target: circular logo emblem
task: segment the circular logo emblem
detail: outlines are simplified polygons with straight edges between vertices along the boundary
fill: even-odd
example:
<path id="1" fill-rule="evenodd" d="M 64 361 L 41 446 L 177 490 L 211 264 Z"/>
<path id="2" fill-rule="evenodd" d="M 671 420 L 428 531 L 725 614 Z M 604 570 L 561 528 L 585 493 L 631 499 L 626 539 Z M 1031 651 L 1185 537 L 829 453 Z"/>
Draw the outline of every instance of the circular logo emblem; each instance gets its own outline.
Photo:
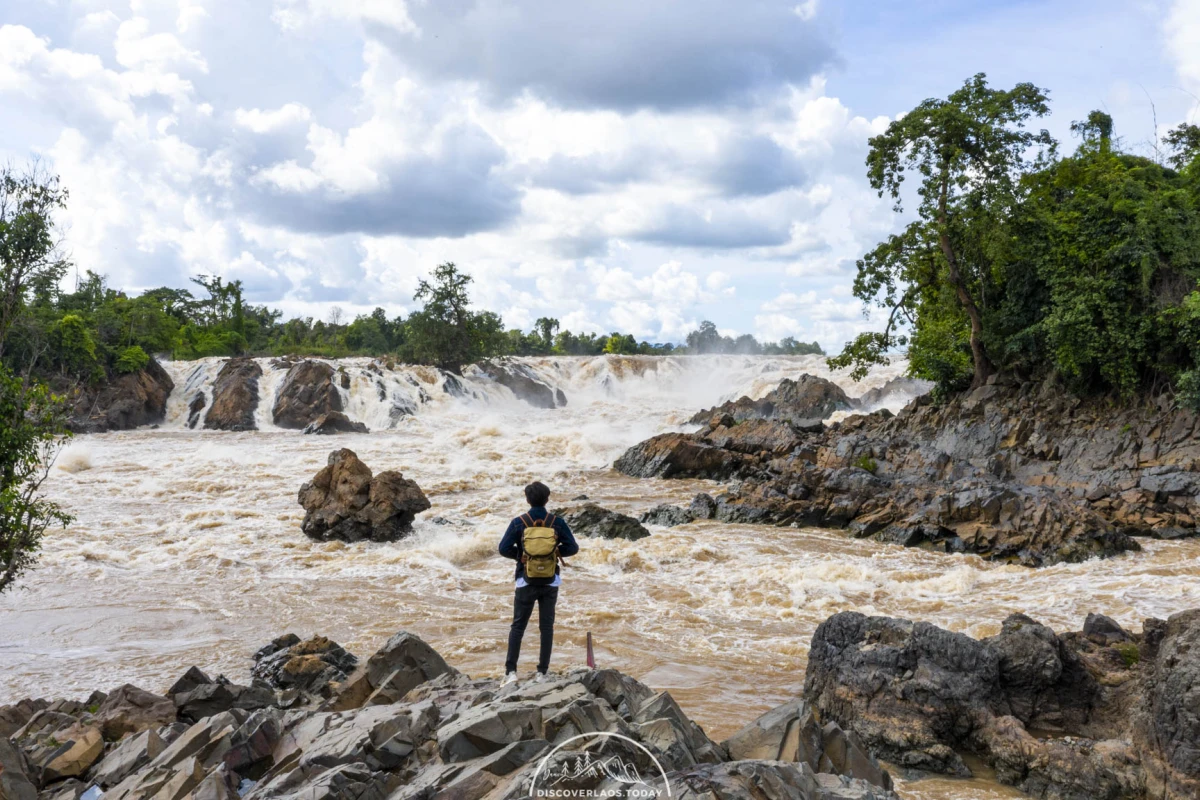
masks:
<path id="1" fill-rule="evenodd" d="M 666 771 L 652 752 L 639 742 L 617 733 L 597 732 L 574 736 L 558 744 L 539 762 L 530 787 L 530 796 L 536 800 L 660 800 L 670 800 L 672 794 Z"/>

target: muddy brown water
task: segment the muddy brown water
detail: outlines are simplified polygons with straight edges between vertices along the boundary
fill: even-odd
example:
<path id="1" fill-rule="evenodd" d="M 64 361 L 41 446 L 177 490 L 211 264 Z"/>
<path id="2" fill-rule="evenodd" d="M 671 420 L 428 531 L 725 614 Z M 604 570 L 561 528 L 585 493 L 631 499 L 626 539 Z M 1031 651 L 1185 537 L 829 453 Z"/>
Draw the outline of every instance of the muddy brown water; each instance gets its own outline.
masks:
<path id="1" fill-rule="evenodd" d="M 246 681 L 253 650 L 280 633 L 324 634 L 364 657 L 400 628 L 418 632 L 459 669 L 476 676 L 500 675 L 511 605 L 511 563 L 495 554 L 507 519 L 522 510 L 520 487 L 537 476 L 556 490 L 551 505 L 581 495 L 615 510 L 637 514 L 660 502 L 686 503 L 696 492 L 718 488 L 707 481 L 632 480 L 605 467 L 627 446 L 661 430 L 676 429 L 689 410 L 738 393 L 762 394 L 782 376 L 820 369 L 810 359 L 730 360 L 696 378 L 690 364 L 646 389 L 645 369 L 584 360 L 533 363 L 576 399 L 567 409 L 539 412 L 497 396 L 454 401 L 438 395 L 394 430 L 333 439 L 272 430 L 233 434 L 184 430 L 176 408 L 162 429 L 79 437 L 64 452 L 47 489 L 78 518 L 68 529 L 48 536 L 40 567 L 0 600 L 0 704 L 31 696 L 80 696 L 129 681 L 161 692 L 191 664 Z M 1088 612 L 1103 612 L 1136 631 L 1145 619 L 1200 605 L 1200 541 L 1144 542 L 1145 551 L 1112 559 L 1035 570 L 851 539 L 839 532 L 699 522 L 654 533 L 639 542 L 586 540 L 564 575 L 554 668 L 583 665 L 587 631 L 595 637 L 597 662 L 669 691 L 717 741 L 802 689 L 808 643 L 818 623 L 841 609 L 927 620 L 974 636 L 994 634 L 1005 615 L 1020 610 L 1058 629 L 1077 629 Z M 338 445 L 352 448 L 373 469 L 397 468 L 423 485 L 433 504 L 409 539 L 392 544 L 314 543 L 300 533 L 296 490 Z M 982 774 L 972 781 L 932 778 L 901 784 L 904 798 L 935 800 L 1021 797 Z M 358 376 L 346 405 L 370 420 L 368 385 L 357 396 Z M 193 366 L 173 365 L 177 384 L 202 384 Z M 530 634 L 521 671 L 532 671 L 537 635 Z"/>

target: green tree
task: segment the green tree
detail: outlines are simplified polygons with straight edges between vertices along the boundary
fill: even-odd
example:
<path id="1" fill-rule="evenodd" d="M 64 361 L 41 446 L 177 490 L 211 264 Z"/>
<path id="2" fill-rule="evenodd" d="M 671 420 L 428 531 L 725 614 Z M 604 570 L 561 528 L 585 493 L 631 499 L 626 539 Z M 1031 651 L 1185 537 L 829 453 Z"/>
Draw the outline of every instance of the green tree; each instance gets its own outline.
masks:
<path id="1" fill-rule="evenodd" d="M 898 331 L 904 321 L 919 327 L 926 314 L 943 328 L 960 312 L 966 319 L 973 385 L 982 384 L 995 368 L 987 350 L 984 319 L 992 286 L 996 224 L 1018 202 L 1022 177 L 1044 162 L 1029 154 L 1052 155 L 1056 144 L 1046 131 L 1035 132 L 1025 129 L 1030 119 L 1048 114 L 1046 91 L 1024 82 L 1007 91 L 989 88 L 984 75 L 979 73 L 947 98 L 926 100 L 869 141 L 868 180 L 881 196 L 890 195 L 898 212 L 903 210 L 902 187 L 908 174 L 917 176 L 917 217 L 901 235 L 891 237 L 860 261 L 853 291 L 862 301 L 890 309 L 884 332 L 863 334 L 830 362 L 831 368 L 854 366 L 856 378 L 872 363 L 886 363 L 885 351 L 904 342 Z"/>
<path id="2" fill-rule="evenodd" d="M 68 193 L 61 185 L 58 177 L 48 174 L 37 162 L 22 170 L 7 166 L 0 167 L 0 358 L 4 353 L 4 344 L 11 328 L 23 310 L 31 293 L 52 293 L 68 270 L 68 262 L 60 251 L 55 213 L 65 208 Z"/>
<path id="3" fill-rule="evenodd" d="M 543 351 L 547 353 L 551 352 L 554 346 L 555 340 L 555 333 L 559 330 L 560 326 L 559 320 L 553 318 L 541 317 L 536 320 L 535 325 L 535 329 L 541 337 Z"/>
<path id="4" fill-rule="evenodd" d="M 406 325 L 406 350 L 417 363 L 431 364 L 460 375 L 463 366 L 502 351 L 505 340 L 501 318 L 492 312 L 475 312 L 471 310 L 468 289 L 473 277 L 458 269 L 454 263 L 448 261 L 435 269 L 432 282 L 421 279 L 413 299 L 424 302 L 422 309 L 409 316 Z"/>

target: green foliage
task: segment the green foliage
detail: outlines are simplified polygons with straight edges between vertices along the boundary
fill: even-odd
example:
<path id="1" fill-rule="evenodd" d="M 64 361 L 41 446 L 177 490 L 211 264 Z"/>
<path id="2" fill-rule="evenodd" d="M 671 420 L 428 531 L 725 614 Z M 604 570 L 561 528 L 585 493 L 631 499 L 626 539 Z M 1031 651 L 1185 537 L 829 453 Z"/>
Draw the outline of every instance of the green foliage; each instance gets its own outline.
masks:
<path id="1" fill-rule="evenodd" d="M 1177 395 L 1182 405 L 1196 412 L 1200 412 L 1200 369 L 1191 369 L 1180 374 L 1177 383 Z"/>
<path id="2" fill-rule="evenodd" d="M 149 363 L 151 357 L 138 345 L 133 345 L 122 350 L 114 365 L 115 372 L 125 374 L 130 374 L 142 371 Z"/>
<path id="3" fill-rule="evenodd" d="M 984 75 L 978 74 L 944 100 L 929 99 L 889 125 L 887 131 L 871 139 L 866 164 L 869 181 L 881 197 L 888 194 L 901 212 L 903 182 L 911 175 L 917 177 L 917 217 L 901 234 L 891 237 L 859 261 L 853 293 L 866 303 L 890 310 L 883 333 L 858 339 L 829 365 L 836 368 L 851 367 L 860 378 L 872 364 L 883 363 L 886 351 L 903 343 L 897 331 L 905 323 L 919 327 L 922 315 L 938 316 L 938 331 L 912 345 L 919 350 L 925 342 L 940 347 L 957 340 L 945 328 L 958 310 L 965 316 L 974 383 L 981 383 L 994 369 L 985 344 L 984 317 L 994 290 L 994 261 L 1002 240 L 996 236 L 996 226 L 1019 200 L 1021 178 L 1054 152 L 1055 142 L 1045 130 L 1036 133 L 1025 128 L 1030 119 L 1048 114 L 1045 91 L 1025 82 L 1007 91 L 989 88 Z M 955 361 L 951 352 L 938 352 L 925 361 L 944 368 Z"/>
<path id="4" fill-rule="evenodd" d="M 863 454 L 854 462 L 854 466 L 872 474 L 875 474 L 878 468 L 878 464 L 876 460 L 868 455 Z"/>
<path id="5" fill-rule="evenodd" d="M 1140 662 L 1140 649 L 1136 644 L 1128 642 L 1115 644 L 1112 648 L 1118 652 L 1127 668 L 1131 668 Z"/>
<path id="6" fill-rule="evenodd" d="M 33 564 L 45 531 L 52 525 L 67 525 L 72 519 L 59 506 L 41 496 L 40 488 L 66 435 L 65 425 L 66 409 L 64 402 L 36 379 L 17 377 L 0 364 L 0 593 L 12 585 L 21 574 Z"/>
<path id="7" fill-rule="evenodd" d="M 692 354 L 793 355 L 825 355 L 818 342 L 807 343 L 799 342 L 793 337 L 786 337 L 778 342 L 759 343 L 755 337 L 749 334 L 744 334 L 736 338 L 721 335 L 713 322 L 706 320 L 701 323 L 699 328 L 689 333 L 686 338 L 688 352 Z"/>
<path id="8" fill-rule="evenodd" d="M 407 325 L 406 351 L 414 362 L 431 364 L 458 374 L 464 365 L 503 351 L 505 338 L 500 317 L 492 312 L 471 311 L 467 288 L 473 279 L 448 261 L 435 269 L 432 283 L 421 279 L 414 300 L 424 301 L 424 307 L 410 316 Z"/>
<path id="9" fill-rule="evenodd" d="M 890 237 L 859 260 L 854 295 L 888 311 L 883 330 L 860 335 L 828 363 L 860 379 L 873 364 L 887 363 L 889 350 L 907 346 L 910 374 L 934 381 L 941 397 L 981 383 L 996 367 L 1035 377 L 1056 373 L 1076 393 L 1114 392 L 1127 397 L 1150 388 L 1174 385 L 1183 402 L 1191 402 L 1194 372 L 1200 357 L 1200 127 L 1183 125 L 1166 137 L 1175 170 L 1119 150 L 1111 116 L 1097 110 L 1071 127 L 1081 141 L 1075 154 L 1060 159 L 1049 135 L 1025 130 L 1027 122 L 1047 112 L 1045 92 L 1023 83 L 1008 92 L 995 91 L 978 75 L 945 100 L 927 100 L 871 141 L 867 165 L 872 186 L 900 203 L 905 176 L 917 177 L 917 217 L 902 233 Z"/>

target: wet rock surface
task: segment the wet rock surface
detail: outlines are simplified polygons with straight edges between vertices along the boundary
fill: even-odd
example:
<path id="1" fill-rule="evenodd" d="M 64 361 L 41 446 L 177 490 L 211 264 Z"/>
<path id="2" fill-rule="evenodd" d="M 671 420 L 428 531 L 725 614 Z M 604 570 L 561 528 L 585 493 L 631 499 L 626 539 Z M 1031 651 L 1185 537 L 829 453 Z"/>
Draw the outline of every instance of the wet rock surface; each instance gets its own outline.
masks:
<path id="1" fill-rule="evenodd" d="M 335 411 L 320 415 L 303 429 L 303 434 L 331 435 L 343 433 L 368 433 L 370 429 L 363 423 L 354 421 L 341 412 Z"/>
<path id="2" fill-rule="evenodd" d="M 1089 631 L 1058 634 L 1025 615 L 1015 614 L 1005 620 L 999 635 L 979 640 L 925 623 L 844 612 L 825 620 L 814 635 L 806 675 L 805 696 L 822 719 L 836 721 L 875 755 L 900 767 L 969 776 L 964 753 L 981 757 L 1001 780 L 1039 798 L 1188 798 L 1200 796 L 1200 729 L 1195 700 L 1200 688 L 1200 609 L 1161 620 L 1147 620 L 1142 634 L 1129 634 L 1110 622 Z"/>
<path id="3" fill-rule="evenodd" d="M 695 414 L 690 421 L 697 424 L 706 423 L 715 416 L 729 414 L 735 421 L 756 420 L 778 420 L 801 426 L 818 423 L 838 411 L 847 411 L 856 407 L 856 403 L 838 386 L 829 380 L 805 374 L 795 380 L 785 379 L 763 398 L 756 400 L 744 397 Z"/>
<path id="4" fill-rule="evenodd" d="M 213 385 L 211 405 L 204 417 L 203 428 L 212 430 L 241 431 L 256 430 L 255 413 L 259 403 L 259 383 L 263 373 L 260 365 L 251 358 L 239 358 L 225 361 Z"/>
<path id="5" fill-rule="evenodd" d="M 411 526 L 416 514 L 432 506 L 417 484 L 396 471 L 386 471 L 375 475 L 350 449 L 340 449 L 330 454 L 327 464 L 312 480 L 303 484 L 298 493 L 298 501 L 307 511 L 301 528 L 308 537 L 321 541 L 338 540 L 350 542 L 365 540 L 380 542 L 395 541 L 411 533 Z"/>
<path id="6" fill-rule="evenodd" d="M 837 424 L 800 426 L 785 421 L 735 418 L 731 413 L 717 413 L 697 432 L 658 435 L 629 449 L 615 463 L 616 470 L 635 477 L 698 478 L 740 481 L 715 497 L 714 517 L 723 521 L 844 528 L 857 537 L 951 552 L 969 552 L 1031 566 L 1076 561 L 1140 549 L 1133 536 L 1175 537 L 1194 534 L 1200 513 L 1200 440 L 1196 414 L 1184 409 L 1150 406 L 1111 408 L 1073 398 L 1051 383 L 1008 384 L 1003 378 L 939 407 L 920 397 L 896 416 L 886 412 L 852 416 Z"/>
<path id="7" fill-rule="evenodd" d="M 126 430 L 162 422 L 165 417 L 168 397 L 175 387 L 171 378 L 159 363 L 152 357 L 145 368 L 135 373 L 115 376 L 100 388 L 80 387 L 72 405 L 68 427 L 75 433 L 99 433 L 114 430 Z"/>
<path id="8" fill-rule="evenodd" d="M 5 719 L 34 714 L 11 738 L 0 739 L 0 789 L 5 800 L 97 796 L 119 800 L 218 800 L 284 798 L 363 800 L 446 798 L 505 800 L 528 796 L 543 757 L 549 769 L 558 769 L 572 789 L 604 792 L 632 785 L 648 790 L 662 781 L 651 757 L 661 764 L 676 796 L 804 800 L 897 800 L 888 777 L 870 757 L 845 745 L 852 738 L 828 722 L 803 753 L 786 745 L 798 718 L 811 721 L 811 714 L 791 703 L 755 722 L 756 742 L 773 737 L 783 743 L 759 748 L 716 744 L 685 714 L 668 692 L 656 692 L 618 671 L 576 669 L 541 683 L 523 682 L 502 687 L 496 679 L 473 679 L 456 671 L 420 638 L 402 631 L 342 681 L 331 682 L 327 699 L 311 693 L 291 703 L 287 664 L 313 655 L 344 672 L 354 657 L 323 637 L 282 636 L 256 653 L 255 680 L 281 685 L 281 691 L 258 690 L 271 700 L 260 708 L 229 707 L 198 717 L 189 716 L 113 740 L 103 738 L 95 724 L 94 703 L 29 701 L 0 710 Z M 182 711 L 179 697 L 209 686 L 234 686 L 193 666 L 174 686 L 175 706 Z M 620 738 L 574 739 L 588 733 L 619 734 Z M 731 742 L 748 740 L 740 733 Z"/>
<path id="9" fill-rule="evenodd" d="M 650 532 L 636 519 L 630 516 L 604 508 L 592 503 L 586 503 L 580 506 L 554 510 L 552 513 L 566 521 L 575 535 L 579 536 L 612 539 L 623 539 L 633 541 L 650 536 Z"/>
<path id="10" fill-rule="evenodd" d="M 272 418 L 275 425 L 285 428 L 304 429 L 323 415 L 344 411 L 340 393 L 335 382 L 340 380 L 333 367 L 325 362 L 310 360 L 303 360 L 291 364 L 280 385 L 272 410 Z"/>
<path id="11" fill-rule="evenodd" d="M 567 398 L 561 389 L 555 389 L 540 379 L 528 365 L 504 358 L 484 361 L 467 368 L 474 373 L 494 381 L 510 390 L 517 398 L 534 407 L 550 409 L 567 406 Z"/>

